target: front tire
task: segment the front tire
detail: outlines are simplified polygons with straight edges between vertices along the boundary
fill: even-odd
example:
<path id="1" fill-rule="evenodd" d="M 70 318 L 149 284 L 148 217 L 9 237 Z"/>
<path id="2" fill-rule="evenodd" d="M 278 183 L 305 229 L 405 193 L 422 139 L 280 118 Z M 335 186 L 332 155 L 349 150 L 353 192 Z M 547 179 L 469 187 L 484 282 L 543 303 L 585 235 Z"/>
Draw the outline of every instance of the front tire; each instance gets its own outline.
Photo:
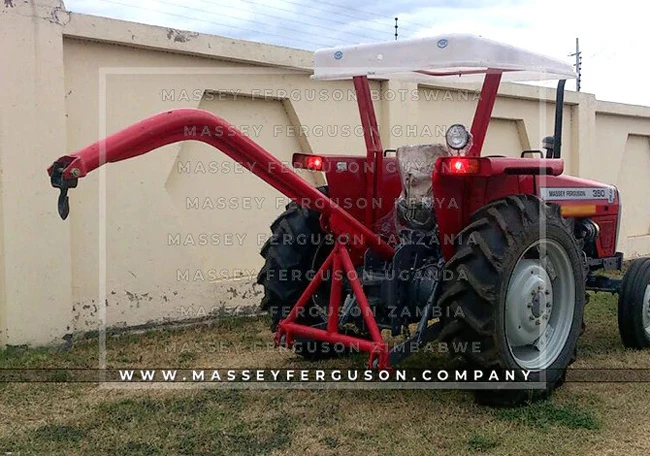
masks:
<path id="1" fill-rule="evenodd" d="M 622 281 L 618 303 L 618 322 L 619 332 L 624 346 L 637 349 L 650 348 L 650 258 L 640 258 L 632 261 Z"/>
<path id="2" fill-rule="evenodd" d="M 518 381 L 524 381 L 521 370 L 530 372 L 528 381 L 538 383 L 534 389 L 476 390 L 478 402 L 494 405 L 512 405 L 549 396 L 552 391 L 563 383 L 567 367 L 575 360 L 577 341 L 581 333 L 585 293 L 584 273 L 580 252 L 569 223 L 561 217 L 558 206 L 547 204 L 530 195 L 515 195 L 493 202 L 476 212 L 471 218 L 471 223 L 459 234 L 456 253 L 446 266 L 453 280 L 443 284 L 444 290 L 440 303 L 444 315 L 450 315 L 441 334 L 441 340 L 448 343 L 451 352 L 463 358 L 473 367 L 484 370 L 516 370 Z"/>

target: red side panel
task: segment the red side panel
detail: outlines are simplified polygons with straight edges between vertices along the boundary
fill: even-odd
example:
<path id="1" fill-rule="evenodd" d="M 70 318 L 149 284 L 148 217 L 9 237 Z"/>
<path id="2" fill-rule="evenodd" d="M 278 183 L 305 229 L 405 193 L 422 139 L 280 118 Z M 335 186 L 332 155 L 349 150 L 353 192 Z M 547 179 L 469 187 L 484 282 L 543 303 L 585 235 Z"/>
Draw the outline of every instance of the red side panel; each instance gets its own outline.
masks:
<path id="1" fill-rule="evenodd" d="M 458 233 L 469 224 L 471 215 L 489 203 L 509 195 L 533 192 L 533 176 L 504 175 L 504 174 L 489 177 L 479 176 L 458 177 L 439 174 L 434 174 L 434 193 L 436 200 L 436 213 L 442 246 L 443 256 L 448 260 L 455 254 L 455 240 Z"/>
<path id="2" fill-rule="evenodd" d="M 620 197 L 615 187 L 595 181 L 569 176 L 558 176 L 536 177 L 537 183 L 537 195 L 544 200 L 564 206 L 576 208 L 594 206 L 594 213 L 588 217 L 600 227 L 600 235 L 596 243 L 597 253 L 600 258 L 613 256 L 616 252 L 617 231 L 620 207 Z"/>
<path id="3" fill-rule="evenodd" d="M 378 174 L 381 179 L 377 186 L 377 193 L 371 201 L 367 202 L 365 182 L 368 165 L 365 157 L 339 156 L 324 156 L 324 165 L 329 191 L 329 197 L 335 201 L 355 218 L 360 221 L 364 220 L 366 208 L 370 204 L 375 212 L 374 219 L 378 220 L 389 212 L 393 207 L 394 202 L 401 192 L 401 185 L 397 160 L 393 157 L 383 159 L 383 172 Z"/>
<path id="4" fill-rule="evenodd" d="M 377 186 L 376 198 L 379 203 L 377 207 L 374 220 L 378 220 L 393 210 L 395 201 L 399 196 L 402 190 L 402 185 L 399 172 L 399 167 L 397 158 L 393 157 L 390 158 L 384 157 L 383 162 L 383 167 L 384 171 L 380 174 L 381 180 Z"/>
<path id="5" fill-rule="evenodd" d="M 459 177 L 444 175 L 438 173 L 434 173 L 433 184 L 433 192 L 436 197 L 445 201 L 445 204 L 436 204 L 435 208 L 442 251 L 444 257 L 447 261 L 452 257 L 455 252 L 455 248 L 454 241 L 456 236 L 466 223 L 465 222 L 468 212 L 464 207 L 464 199 L 467 183 L 466 177 Z M 481 187 L 485 185 L 477 185 L 477 187 Z"/>
<path id="6" fill-rule="evenodd" d="M 455 237 L 469 222 L 471 214 L 491 202 L 513 194 L 533 194 L 562 206 L 576 206 L 595 205 L 595 214 L 589 217 L 600 226 L 600 236 L 597 242 L 598 256 L 603 257 L 615 255 L 619 208 L 619 197 L 615 187 L 593 181 L 562 175 L 564 161 L 548 159 L 483 157 L 479 174 L 463 176 L 441 173 L 443 159 L 439 160 L 433 178 L 433 190 L 435 198 L 435 206 L 444 258 L 449 259 L 455 252 Z M 330 197 L 357 220 L 364 220 L 366 206 L 365 169 L 367 165 L 364 157 L 336 156 L 325 156 L 324 167 L 328 181 Z M 389 213 L 401 191 L 397 158 L 385 158 L 381 180 L 377 188 L 378 193 L 371 203 L 377 220 Z M 541 169 L 549 174 L 545 176 L 534 175 Z"/>
<path id="7" fill-rule="evenodd" d="M 448 260 L 455 254 L 455 238 L 462 229 L 469 224 L 471 215 L 489 203 L 507 196 L 517 194 L 535 194 L 535 175 L 541 171 L 551 174 L 561 174 L 563 169 L 563 161 L 559 159 L 553 160 L 525 158 L 485 157 L 476 159 L 481 163 L 474 174 L 450 174 L 448 162 L 454 159 L 439 159 L 436 164 L 436 170 L 433 175 L 433 191 L 436 198 L 436 212 L 442 245 L 443 256 Z"/>

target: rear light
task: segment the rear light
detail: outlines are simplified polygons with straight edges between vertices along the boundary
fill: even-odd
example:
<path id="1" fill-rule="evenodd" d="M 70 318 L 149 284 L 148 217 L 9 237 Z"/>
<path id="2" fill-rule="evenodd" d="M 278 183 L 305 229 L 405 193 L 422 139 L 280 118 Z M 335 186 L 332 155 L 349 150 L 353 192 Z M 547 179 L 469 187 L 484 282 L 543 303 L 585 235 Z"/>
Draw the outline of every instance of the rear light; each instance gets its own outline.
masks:
<path id="1" fill-rule="evenodd" d="M 323 157 L 315 155 L 303 154 L 297 153 L 293 155 L 292 162 L 295 168 L 312 170 L 315 171 L 321 171 L 323 168 Z"/>
<path id="2" fill-rule="evenodd" d="M 474 158 L 456 157 L 444 161 L 442 164 L 441 171 L 444 174 L 458 175 L 475 174 L 480 173 L 480 160 Z"/>

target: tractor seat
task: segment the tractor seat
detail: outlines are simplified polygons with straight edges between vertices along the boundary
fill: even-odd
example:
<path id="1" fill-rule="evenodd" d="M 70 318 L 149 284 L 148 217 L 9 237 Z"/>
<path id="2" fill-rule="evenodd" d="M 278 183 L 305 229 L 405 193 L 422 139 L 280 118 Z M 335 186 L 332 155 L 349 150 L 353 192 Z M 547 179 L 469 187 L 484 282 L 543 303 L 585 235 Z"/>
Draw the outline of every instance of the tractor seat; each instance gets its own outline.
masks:
<path id="1" fill-rule="evenodd" d="M 406 145 L 397 148 L 396 155 L 399 166 L 400 177 L 402 184 L 402 191 L 396 203 L 398 222 L 411 228 L 429 230 L 435 226 L 434 203 L 432 188 L 432 175 L 437 158 L 452 155 L 445 144 L 436 144 Z"/>

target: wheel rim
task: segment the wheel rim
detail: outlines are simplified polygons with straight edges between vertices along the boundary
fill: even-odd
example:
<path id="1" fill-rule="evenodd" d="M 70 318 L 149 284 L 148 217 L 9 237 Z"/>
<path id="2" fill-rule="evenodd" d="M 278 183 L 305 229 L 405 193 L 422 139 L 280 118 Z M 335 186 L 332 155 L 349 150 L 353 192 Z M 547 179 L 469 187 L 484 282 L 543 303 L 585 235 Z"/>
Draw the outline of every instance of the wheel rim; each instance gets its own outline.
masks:
<path id="1" fill-rule="evenodd" d="M 646 288 L 644 293 L 642 310 L 643 322 L 644 330 L 645 328 L 646 337 L 650 339 L 650 284 L 648 284 Z"/>
<path id="2" fill-rule="evenodd" d="M 533 244 L 522 254 L 514 268 L 507 288 L 505 315 L 505 333 L 510 353 L 522 369 L 539 370 L 547 368 L 555 362 L 565 346 L 569 336 L 573 320 L 575 304 L 575 279 L 571 262 L 564 248 L 554 240 L 542 239 Z"/>

